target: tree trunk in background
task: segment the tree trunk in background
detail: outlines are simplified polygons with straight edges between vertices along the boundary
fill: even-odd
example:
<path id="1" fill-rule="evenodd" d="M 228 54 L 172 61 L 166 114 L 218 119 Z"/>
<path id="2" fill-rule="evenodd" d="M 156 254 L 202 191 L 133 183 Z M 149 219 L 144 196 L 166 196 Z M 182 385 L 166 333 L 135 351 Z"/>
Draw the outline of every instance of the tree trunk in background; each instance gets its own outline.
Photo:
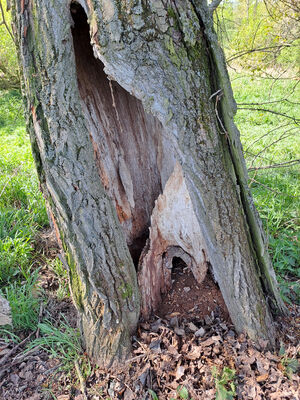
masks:
<path id="1" fill-rule="evenodd" d="M 69 269 L 72 294 L 80 316 L 80 325 L 88 353 L 102 366 L 124 359 L 130 349 L 130 336 L 136 327 L 140 313 L 146 318 L 159 306 L 162 294 L 170 288 L 173 257 L 180 257 L 192 271 L 196 281 L 202 282 L 210 265 L 237 331 L 245 331 L 252 339 L 263 338 L 274 342 L 275 335 L 271 312 L 281 312 L 285 309 L 278 294 L 276 280 L 268 254 L 264 234 L 247 185 L 247 176 L 238 132 L 233 122 L 235 106 L 223 56 L 214 33 L 211 12 L 203 0 L 152 1 L 81 0 L 70 4 L 67 0 L 14 1 L 14 26 L 22 65 L 27 121 L 41 186 L 50 208 L 53 222 L 61 239 Z"/>

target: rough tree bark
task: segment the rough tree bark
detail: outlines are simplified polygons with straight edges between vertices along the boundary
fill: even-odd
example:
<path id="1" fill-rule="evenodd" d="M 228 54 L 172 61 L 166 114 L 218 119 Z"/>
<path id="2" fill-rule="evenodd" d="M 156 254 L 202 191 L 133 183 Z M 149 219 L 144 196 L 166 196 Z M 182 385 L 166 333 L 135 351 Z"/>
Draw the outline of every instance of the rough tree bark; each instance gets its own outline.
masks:
<path id="1" fill-rule="evenodd" d="M 222 52 L 214 32 L 211 11 L 204 0 L 151 0 L 147 1 L 89 0 L 70 1 L 66 0 L 14 0 L 14 27 L 22 65 L 27 122 L 42 190 L 47 200 L 51 216 L 64 249 L 69 269 L 72 294 L 80 316 L 80 325 L 88 353 L 102 366 L 125 358 L 130 348 L 130 336 L 136 327 L 139 316 L 148 317 L 159 305 L 161 294 L 170 288 L 173 257 L 181 257 L 191 269 L 197 282 L 202 282 L 209 265 L 218 283 L 233 322 L 238 331 L 245 331 L 252 339 L 263 338 L 273 343 L 275 336 L 271 312 L 282 312 L 284 307 L 278 293 L 276 280 L 267 250 L 265 237 L 247 185 L 247 176 L 238 132 L 233 121 L 235 106 Z"/>

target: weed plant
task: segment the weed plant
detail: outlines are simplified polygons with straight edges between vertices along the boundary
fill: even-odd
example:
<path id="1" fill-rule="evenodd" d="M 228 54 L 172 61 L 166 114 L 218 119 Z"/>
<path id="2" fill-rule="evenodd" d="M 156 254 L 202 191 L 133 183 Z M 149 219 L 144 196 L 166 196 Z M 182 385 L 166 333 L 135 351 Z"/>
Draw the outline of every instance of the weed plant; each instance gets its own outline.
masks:
<path id="1" fill-rule="evenodd" d="M 218 373 L 217 367 L 213 365 L 212 370 L 212 375 L 214 379 L 215 383 L 216 391 L 216 400 L 233 400 L 236 394 L 236 389 L 234 381 L 236 377 L 235 370 L 233 370 L 227 367 L 224 367 L 222 371 Z"/>

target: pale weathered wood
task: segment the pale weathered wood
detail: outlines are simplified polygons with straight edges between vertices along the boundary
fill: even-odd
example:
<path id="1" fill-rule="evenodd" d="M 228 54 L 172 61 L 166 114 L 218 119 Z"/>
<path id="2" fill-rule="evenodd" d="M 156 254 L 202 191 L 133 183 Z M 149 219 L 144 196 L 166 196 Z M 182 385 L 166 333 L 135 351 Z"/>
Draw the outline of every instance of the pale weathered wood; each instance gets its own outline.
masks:
<path id="1" fill-rule="evenodd" d="M 235 107 L 223 54 L 218 45 L 211 14 L 205 1 L 160 1 L 81 0 L 77 3 L 64 0 L 19 2 L 14 0 L 15 31 L 22 65 L 27 121 L 41 184 L 66 253 L 73 297 L 80 313 L 80 325 L 88 352 L 99 364 L 108 365 L 125 357 L 130 347 L 130 336 L 136 327 L 140 312 L 140 291 L 142 295 L 142 310 L 146 316 L 159 305 L 161 294 L 170 287 L 170 269 L 173 257 L 181 257 L 191 269 L 198 282 L 204 278 L 209 261 L 237 331 L 244 331 L 255 340 L 260 337 L 274 342 L 275 334 L 270 306 L 275 311 L 283 311 L 284 307 L 278 293 L 275 275 L 269 258 L 264 234 L 247 185 L 247 176 L 238 132 L 233 122 Z M 135 267 L 139 269 L 139 286 Z"/>

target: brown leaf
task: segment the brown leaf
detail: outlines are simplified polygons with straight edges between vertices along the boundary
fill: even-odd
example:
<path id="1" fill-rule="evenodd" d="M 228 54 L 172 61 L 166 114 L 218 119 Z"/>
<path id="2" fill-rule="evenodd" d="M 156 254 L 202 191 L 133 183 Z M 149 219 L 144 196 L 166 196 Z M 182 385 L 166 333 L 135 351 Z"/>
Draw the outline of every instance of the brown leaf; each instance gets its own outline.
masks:
<path id="1" fill-rule="evenodd" d="M 168 352 L 173 355 L 178 355 L 178 351 L 177 350 L 174 346 L 170 345 L 168 348 Z"/>
<path id="2" fill-rule="evenodd" d="M 206 340 L 202 342 L 201 341 L 201 346 L 206 347 L 210 346 L 215 343 L 215 341 L 212 337 L 210 338 L 209 338 Z"/>
<path id="3" fill-rule="evenodd" d="M 176 376 L 175 374 L 176 380 L 179 380 L 185 373 L 185 367 L 183 366 L 178 366 L 176 370 Z"/>
<path id="4" fill-rule="evenodd" d="M 277 366 L 280 371 L 284 372 L 285 369 L 281 362 L 280 363 L 279 362 Z"/>
<path id="5" fill-rule="evenodd" d="M 262 382 L 267 380 L 269 376 L 269 375 L 267 372 L 266 374 L 260 375 L 256 378 L 257 382 Z"/>
<path id="6" fill-rule="evenodd" d="M 190 352 L 186 355 L 186 358 L 189 360 L 196 360 L 200 357 L 201 353 L 201 347 L 199 346 L 192 346 L 192 348 Z"/>

